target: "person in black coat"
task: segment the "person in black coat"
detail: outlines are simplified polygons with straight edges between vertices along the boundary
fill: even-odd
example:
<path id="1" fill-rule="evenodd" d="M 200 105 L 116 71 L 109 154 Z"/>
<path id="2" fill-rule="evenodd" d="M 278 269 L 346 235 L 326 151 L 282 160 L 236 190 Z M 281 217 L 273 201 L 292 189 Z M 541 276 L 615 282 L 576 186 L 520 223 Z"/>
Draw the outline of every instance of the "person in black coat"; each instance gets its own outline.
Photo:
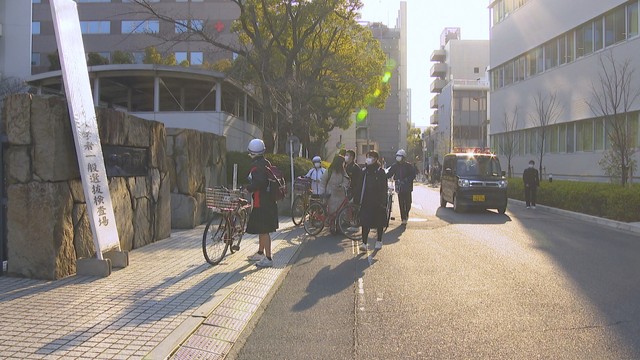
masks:
<path id="1" fill-rule="evenodd" d="M 524 188 L 525 196 L 526 208 L 531 208 L 535 209 L 536 203 L 537 192 L 537 188 L 539 185 L 539 174 L 538 170 L 534 168 L 535 162 L 531 160 L 528 168 L 524 170 L 523 175 Z"/>
<path id="2" fill-rule="evenodd" d="M 257 253 L 248 257 L 248 260 L 257 261 L 256 266 L 261 267 L 269 267 L 273 266 L 271 254 L 271 243 L 270 232 L 274 232 L 278 227 L 278 210 L 274 195 L 267 192 L 268 183 L 267 166 L 271 165 L 268 160 L 264 158 L 265 146 L 261 139 L 252 139 L 248 147 L 249 154 L 253 160 L 250 166 L 250 171 L 248 177 L 250 184 L 246 186 L 246 190 L 250 192 L 252 196 L 253 207 L 247 223 L 246 232 L 250 234 L 257 234 L 259 241 L 259 248 Z"/>
<path id="3" fill-rule="evenodd" d="M 363 243 L 360 247 L 361 251 L 366 252 L 368 249 L 368 236 L 371 228 L 377 229 L 377 241 L 375 245 L 375 249 L 381 249 L 382 245 L 382 237 L 386 220 L 387 182 L 387 178 L 385 172 L 381 167 L 379 161 L 379 154 L 375 151 L 371 151 L 366 154 L 366 166 L 362 173 L 361 191 L 360 196 L 361 204 L 359 216 L 362 229 L 362 239 Z"/>
<path id="4" fill-rule="evenodd" d="M 345 153 L 345 161 L 344 165 L 345 171 L 350 180 L 350 184 L 349 193 L 354 204 L 360 204 L 360 196 L 362 180 L 362 170 L 355 160 L 355 150 L 347 150 Z"/>
<path id="5" fill-rule="evenodd" d="M 406 154 L 405 150 L 401 149 L 396 153 L 396 162 L 389 169 L 387 173 L 387 178 L 393 177 L 395 181 L 395 189 L 398 195 L 398 201 L 402 222 L 402 224 L 407 224 L 411 207 L 412 201 L 413 182 L 416 176 L 416 172 L 414 166 L 406 161 Z"/>

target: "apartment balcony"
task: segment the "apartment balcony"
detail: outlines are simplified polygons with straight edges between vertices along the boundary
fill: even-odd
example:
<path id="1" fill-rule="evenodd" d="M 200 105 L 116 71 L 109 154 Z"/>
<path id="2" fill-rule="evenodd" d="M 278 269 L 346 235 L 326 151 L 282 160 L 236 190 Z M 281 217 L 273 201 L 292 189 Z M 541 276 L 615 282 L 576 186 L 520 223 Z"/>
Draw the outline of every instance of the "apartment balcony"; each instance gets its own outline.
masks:
<path id="1" fill-rule="evenodd" d="M 442 90 L 447 84 L 448 83 L 444 80 L 439 78 L 436 78 L 431 84 L 430 89 L 431 93 L 441 93 Z"/>
<path id="2" fill-rule="evenodd" d="M 435 50 L 432 52 L 430 60 L 433 62 L 444 62 L 446 59 L 446 50 L 442 49 L 437 49 L 439 50 Z"/>
<path id="3" fill-rule="evenodd" d="M 439 113 L 439 112 L 437 109 L 430 117 L 430 124 L 433 125 L 438 125 Z"/>
<path id="4" fill-rule="evenodd" d="M 443 63 L 436 63 L 431 67 L 430 76 L 433 77 L 446 77 L 447 71 L 447 64 Z"/>
<path id="5" fill-rule="evenodd" d="M 439 95 L 437 94 L 431 99 L 430 104 L 430 108 L 433 109 L 438 109 L 438 101 Z"/>

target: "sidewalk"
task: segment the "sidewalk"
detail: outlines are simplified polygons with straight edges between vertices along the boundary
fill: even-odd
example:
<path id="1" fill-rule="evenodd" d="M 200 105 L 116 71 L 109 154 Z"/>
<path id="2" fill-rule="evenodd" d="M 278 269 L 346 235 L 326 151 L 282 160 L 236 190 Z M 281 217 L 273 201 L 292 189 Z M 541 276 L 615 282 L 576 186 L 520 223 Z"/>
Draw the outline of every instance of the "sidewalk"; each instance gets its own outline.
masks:
<path id="1" fill-rule="evenodd" d="M 220 264 L 212 266 L 205 262 L 201 247 L 204 225 L 191 230 L 173 231 L 171 237 L 130 252 L 130 264 L 127 268 L 114 271 L 108 278 L 74 276 L 56 281 L 43 281 L 0 276 L 0 359 L 59 359 L 80 358 L 103 359 L 164 359 L 179 347 L 173 358 L 180 359 L 223 359 L 273 286 L 285 272 L 290 261 L 298 250 L 303 232 L 293 227 L 290 219 L 281 217 L 279 231 L 272 234 L 274 267 L 269 269 L 258 269 L 245 258 L 257 250 L 257 235 L 245 235 L 240 251 L 226 256 Z"/>

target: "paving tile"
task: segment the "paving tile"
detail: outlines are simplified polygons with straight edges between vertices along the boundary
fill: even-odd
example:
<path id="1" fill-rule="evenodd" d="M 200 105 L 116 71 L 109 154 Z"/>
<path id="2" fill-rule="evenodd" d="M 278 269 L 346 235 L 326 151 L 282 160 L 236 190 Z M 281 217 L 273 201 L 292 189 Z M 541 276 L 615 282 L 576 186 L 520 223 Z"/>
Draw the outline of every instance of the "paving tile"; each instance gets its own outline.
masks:
<path id="1" fill-rule="evenodd" d="M 240 335 L 240 331 L 209 325 L 204 325 L 198 328 L 198 330 L 193 334 L 205 337 L 214 338 L 230 342 L 234 342 L 238 337 Z"/>
<path id="2" fill-rule="evenodd" d="M 221 264 L 211 268 L 202 257 L 200 243 L 204 225 L 195 229 L 172 232 L 171 237 L 129 252 L 130 265 L 124 269 L 117 269 L 107 278 L 73 276 L 57 281 L 46 281 L 0 277 L 0 287 L 5 292 L 0 295 L 0 326 L 3 330 L 0 336 L 0 358 L 11 358 L 21 350 L 21 358 L 32 357 L 41 359 L 48 355 L 52 357 L 77 358 L 93 356 L 104 359 L 126 351 L 130 358 L 142 358 L 189 317 L 195 310 L 212 296 L 235 273 L 245 270 L 247 256 L 257 250 L 257 236 L 246 236 L 242 250 L 234 254 L 229 254 Z M 278 267 L 248 273 L 237 288 L 221 305 L 220 312 L 228 316 L 212 317 L 205 320 L 214 325 L 203 326 L 195 334 L 227 342 L 235 339 L 281 272 L 280 266 L 286 263 L 296 248 L 282 239 L 282 231 L 273 235 L 274 259 Z M 212 353 L 202 352 L 204 358 L 219 358 Z M 168 257 L 173 258 L 170 263 L 165 262 Z"/>
<path id="3" fill-rule="evenodd" d="M 196 349 L 193 349 L 181 347 L 170 359 L 173 360 L 190 360 L 194 359 L 203 360 L 218 360 L 225 358 L 221 355 L 217 354 Z"/>

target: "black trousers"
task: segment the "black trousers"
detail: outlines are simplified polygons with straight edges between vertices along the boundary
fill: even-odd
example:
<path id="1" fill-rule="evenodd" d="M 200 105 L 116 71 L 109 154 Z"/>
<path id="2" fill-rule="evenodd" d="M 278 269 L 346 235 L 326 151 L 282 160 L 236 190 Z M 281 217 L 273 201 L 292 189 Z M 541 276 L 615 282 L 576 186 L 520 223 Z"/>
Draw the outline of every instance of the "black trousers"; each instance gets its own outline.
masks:
<path id="1" fill-rule="evenodd" d="M 525 186 L 525 198 L 526 206 L 536 206 L 537 188 L 537 186 Z"/>
<path id="2" fill-rule="evenodd" d="M 398 196 L 398 200 L 401 217 L 401 220 L 408 220 L 409 214 L 411 208 L 412 200 L 412 192 L 408 191 L 409 192 L 401 192 L 397 194 Z"/>

